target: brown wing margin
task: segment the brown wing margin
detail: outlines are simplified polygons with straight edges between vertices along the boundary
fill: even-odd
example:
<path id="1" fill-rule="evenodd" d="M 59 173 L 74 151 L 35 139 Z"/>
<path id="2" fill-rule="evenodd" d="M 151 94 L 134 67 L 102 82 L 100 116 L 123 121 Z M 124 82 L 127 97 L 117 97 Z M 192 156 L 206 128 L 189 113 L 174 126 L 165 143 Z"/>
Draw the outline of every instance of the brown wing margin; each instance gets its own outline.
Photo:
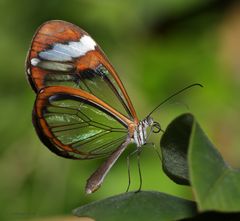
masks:
<path id="1" fill-rule="evenodd" d="M 38 28 L 33 37 L 26 61 L 26 72 L 30 83 L 32 88 L 36 93 L 40 90 L 45 87 L 43 81 L 45 76 L 47 72 L 37 67 L 33 67 L 31 64 L 31 59 L 37 57 L 40 52 L 52 47 L 53 44 L 57 42 L 59 43 L 63 43 L 71 41 L 78 41 L 85 32 L 81 30 L 76 26 L 68 22 L 63 21 L 59 20 L 51 20 L 53 21 L 48 21 L 44 23 Z"/>
<path id="2" fill-rule="evenodd" d="M 58 155 L 66 158 L 75 159 L 84 159 L 97 158 L 87 154 L 62 143 L 57 139 L 49 128 L 47 123 L 43 116 L 43 112 L 46 105 L 50 96 L 58 94 L 64 94 L 74 96 L 78 96 L 87 101 L 91 103 L 99 108 L 103 109 L 107 112 L 112 115 L 124 124 L 128 129 L 129 137 L 133 137 L 132 136 L 134 130 L 135 124 L 127 118 L 119 113 L 115 110 L 96 97 L 82 90 L 65 87 L 54 86 L 52 87 L 48 87 L 41 90 L 38 95 L 36 100 L 35 105 L 33 112 L 33 119 L 34 125 L 41 141 L 53 152 Z"/>
<path id="3" fill-rule="evenodd" d="M 31 47 L 28 54 L 26 64 L 26 68 L 29 81 L 33 89 L 36 93 L 46 86 L 44 84 L 44 79 L 47 74 L 49 74 L 49 71 L 35 66 L 31 65 L 31 58 L 37 58 L 39 53 L 52 47 L 56 43 L 62 43 L 64 44 L 70 41 L 78 41 L 84 35 L 88 35 L 85 31 L 74 25 L 70 23 L 63 21 L 56 21 L 49 21 L 40 26 L 33 38 L 32 42 Z M 74 61 L 75 63 L 75 67 L 78 71 L 82 71 L 89 68 L 95 70 L 101 63 L 106 67 L 118 86 L 126 102 L 132 116 L 136 124 L 138 120 L 135 110 L 129 97 L 124 87 L 115 70 L 99 46 L 96 46 L 95 50 L 89 51 L 86 55 L 81 57 Z"/>
<path id="4" fill-rule="evenodd" d="M 36 114 L 35 109 L 33 109 L 32 117 L 32 121 L 39 138 L 44 145 L 51 151 L 57 155 L 61 157 L 63 157 L 69 159 L 79 159 L 79 158 L 69 154 L 68 151 L 59 148 L 55 145 L 54 145 L 44 133 L 40 125 Z"/>
<path id="5" fill-rule="evenodd" d="M 106 67 L 109 71 L 113 77 L 115 81 L 116 81 L 126 100 L 130 110 L 131 114 L 132 115 L 135 122 L 136 123 L 138 123 L 138 118 L 135 110 L 129 96 L 128 95 L 124 86 L 122 82 L 118 76 L 117 73 L 111 64 L 108 60 L 106 56 L 103 51 L 99 48 L 99 51 L 103 57 L 98 58 L 101 60 L 102 64 L 106 66 Z"/>

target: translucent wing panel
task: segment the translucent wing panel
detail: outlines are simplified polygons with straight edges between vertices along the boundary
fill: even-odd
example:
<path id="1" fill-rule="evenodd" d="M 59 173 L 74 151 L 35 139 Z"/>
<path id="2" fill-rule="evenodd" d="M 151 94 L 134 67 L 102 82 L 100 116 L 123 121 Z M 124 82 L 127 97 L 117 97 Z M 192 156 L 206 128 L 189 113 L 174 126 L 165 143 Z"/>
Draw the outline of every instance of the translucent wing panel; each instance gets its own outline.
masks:
<path id="1" fill-rule="evenodd" d="M 102 100 L 106 103 L 113 107 L 121 113 L 128 117 L 132 118 L 126 101 L 121 91 L 116 82 L 110 74 L 108 70 L 102 65 L 101 65 L 95 69 L 97 70 L 87 69 L 80 72 L 73 72 L 65 73 L 57 72 L 53 73 L 49 72 L 45 75 L 44 80 L 45 86 L 59 86 L 57 85 L 67 86 L 75 88 L 79 88 L 88 92 L 94 95 Z"/>
<path id="2" fill-rule="evenodd" d="M 41 89 L 47 86 L 66 86 L 74 88 L 78 88 L 88 92 L 94 95 L 113 107 L 118 111 L 132 120 L 137 118 L 135 111 L 123 85 L 115 71 L 100 48 L 92 38 L 88 34 L 78 27 L 70 23 L 59 21 L 50 21 L 39 28 L 33 40 L 27 61 L 27 71 L 29 80 L 34 90 L 37 92 Z"/>
<path id="3" fill-rule="evenodd" d="M 80 154 L 86 158 L 93 158 L 107 156 L 112 153 L 115 149 L 125 141 L 128 133 L 127 126 L 120 121 L 113 115 L 101 107 L 95 104 L 77 96 L 58 93 L 47 98 L 46 102 L 42 110 L 43 118 L 46 122 L 48 129 L 52 134 L 54 138 L 61 142 L 61 144 L 71 148 L 75 153 L 79 151 Z"/>

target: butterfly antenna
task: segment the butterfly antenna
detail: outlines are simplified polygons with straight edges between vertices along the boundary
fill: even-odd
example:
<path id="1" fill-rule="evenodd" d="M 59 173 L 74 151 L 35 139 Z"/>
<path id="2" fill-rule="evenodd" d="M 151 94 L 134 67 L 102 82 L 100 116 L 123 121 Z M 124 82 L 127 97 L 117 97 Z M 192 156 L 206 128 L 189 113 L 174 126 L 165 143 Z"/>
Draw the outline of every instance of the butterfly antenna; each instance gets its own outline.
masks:
<path id="1" fill-rule="evenodd" d="M 192 84 L 176 92 L 163 101 L 150 112 L 147 117 L 148 117 L 154 112 L 162 105 L 177 95 L 185 91 L 186 90 L 187 90 L 193 87 L 198 86 L 202 87 L 204 86 L 198 83 L 194 83 L 196 84 Z"/>

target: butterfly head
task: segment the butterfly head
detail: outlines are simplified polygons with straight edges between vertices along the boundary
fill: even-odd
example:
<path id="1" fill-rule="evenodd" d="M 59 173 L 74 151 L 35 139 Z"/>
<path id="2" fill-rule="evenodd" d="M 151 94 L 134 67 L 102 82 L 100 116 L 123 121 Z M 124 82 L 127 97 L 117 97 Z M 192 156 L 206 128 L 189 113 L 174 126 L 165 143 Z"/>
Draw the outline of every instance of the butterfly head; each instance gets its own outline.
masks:
<path id="1" fill-rule="evenodd" d="M 151 132 L 156 133 L 158 133 L 162 130 L 160 124 L 158 122 L 154 121 L 152 117 L 151 116 L 147 116 L 143 121 L 145 125 L 146 128 L 149 127 L 151 128 Z"/>

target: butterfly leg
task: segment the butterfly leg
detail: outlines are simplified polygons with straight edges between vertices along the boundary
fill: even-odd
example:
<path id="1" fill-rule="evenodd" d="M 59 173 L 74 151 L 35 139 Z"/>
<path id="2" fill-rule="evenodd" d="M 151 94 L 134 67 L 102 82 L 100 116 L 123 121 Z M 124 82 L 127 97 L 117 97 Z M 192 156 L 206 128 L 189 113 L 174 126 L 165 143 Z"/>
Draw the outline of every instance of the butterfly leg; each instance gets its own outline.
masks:
<path id="1" fill-rule="evenodd" d="M 126 191 L 127 192 L 128 192 L 131 184 L 131 180 L 130 165 L 130 157 L 131 157 L 140 151 L 138 150 L 140 149 L 137 149 L 131 153 L 127 156 L 127 163 L 128 177 L 128 185 Z"/>
<path id="2" fill-rule="evenodd" d="M 140 183 L 138 190 L 135 192 L 139 192 L 141 190 L 142 186 L 142 176 L 140 164 L 140 154 L 142 150 L 142 148 L 138 148 L 135 150 L 127 156 L 127 160 L 128 174 L 128 185 L 126 191 L 127 192 L 128 192 L 131 184 L 131 180 L 130 165 L 130 157 L 131 157 L 136 154 L 137 154 L 138 168 L 139 177 Z"/>
<path id="3" fill-rule="evenodd" d="M 126 194 L 128 192 L 131 184 L 131 180 L 130 167 L 130 153 L 127 157 L 127 161 L 128 175 L 128 187 L 127 185 Z"/>
<path id="4" fill-rule="evenodd" d="M 127 157 L 127 164 L 128 178 L 128 185 L 126 191 L 127 192 L 128 192 L 131 184 L 131 180 L 130 167 L 130 157 L 134 155 L 136 153 L 136 149 L 134 152 L 130 153 Z"/>
<path id="5" fill-rule="evenodd" d="M 141 191 L 142 185 L 142 177 L 140 163 L 140 159 L 141 149 L 139 149 L 141 148 L 137 149 L 137 156 L 138 170 L 140 182 L 138 190 L 137 189 L 136 193 Z"/>
<path id="6" fill-rule="evenodd" d="M 130 168 L 130 155 L 128 155 L 127 158 L 127 164 L 128 178 L 128 185 L 126 191 L 127 192 L 128 192 L 130 187 L 131 181 Z"/>

